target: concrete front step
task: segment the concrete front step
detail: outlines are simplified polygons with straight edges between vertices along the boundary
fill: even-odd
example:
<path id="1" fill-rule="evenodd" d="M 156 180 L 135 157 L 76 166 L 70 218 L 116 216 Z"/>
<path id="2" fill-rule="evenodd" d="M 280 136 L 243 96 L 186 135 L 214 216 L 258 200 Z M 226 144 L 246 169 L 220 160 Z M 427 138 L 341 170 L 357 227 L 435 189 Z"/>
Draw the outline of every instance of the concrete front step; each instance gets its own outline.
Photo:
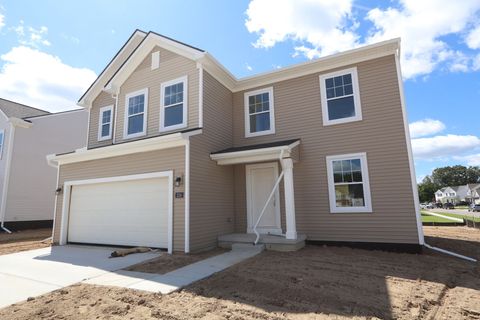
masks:
<path id="1" fill-rule="evenodd" d="M 296 240 L 286 239 L 285 237 L 276 235 L 261 235 L 260 239 L 258 244 L 264 245 L 266 250 L 279 251 L 295 251 L 299 250 L 305 246 L 306 235 L 298 235 Z M 252 246 L 256 238 L 256 234 L 245 234 L 238 233 L 232 234 L 222 235 L 218 237 L 218 246 L 222 248 L 226 248 L 228 249 L 238 245 Z"/>

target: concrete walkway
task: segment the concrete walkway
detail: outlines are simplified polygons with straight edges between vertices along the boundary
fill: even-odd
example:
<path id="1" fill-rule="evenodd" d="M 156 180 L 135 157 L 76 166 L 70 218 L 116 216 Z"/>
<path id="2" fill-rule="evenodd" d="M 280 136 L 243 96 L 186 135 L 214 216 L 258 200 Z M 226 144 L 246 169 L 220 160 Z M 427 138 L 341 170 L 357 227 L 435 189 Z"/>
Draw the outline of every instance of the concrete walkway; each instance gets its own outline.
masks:
<path id="1" fill-rule="evenodd" d="M 259 245 L 255 246 L 251 245 L 232 245 L 232 251 L 203 260 L 162 275 L 147 273 L 127 271 L 122 270 L 101 275 L 87 280 L 83 283 L 102 285 L 114 286 L 147 291 L 152 292 L 159 292 L 163 294 L 168 294 L 192 283 L 208 277 L 244 260 L 254 256 L 258 254 L 264 250 L 264 245 Z"/>
<path id="2" fill-rule="evenodd" d="M 111 271 L 122 269 L 134 264 L 158 257 L 159 253 L 145 253 L 126 256 L 121 258 L 108 259 L 114 248 L 87 246 L 78 246 L 68 245 L 66 246 L 57 246 L 4 255 L 0 255 L 0 308 L 5 307 L 11 304 L 23 301 L 30 297 L 38 296 L 79 282 L 89 278 L 100 276 Z"/>

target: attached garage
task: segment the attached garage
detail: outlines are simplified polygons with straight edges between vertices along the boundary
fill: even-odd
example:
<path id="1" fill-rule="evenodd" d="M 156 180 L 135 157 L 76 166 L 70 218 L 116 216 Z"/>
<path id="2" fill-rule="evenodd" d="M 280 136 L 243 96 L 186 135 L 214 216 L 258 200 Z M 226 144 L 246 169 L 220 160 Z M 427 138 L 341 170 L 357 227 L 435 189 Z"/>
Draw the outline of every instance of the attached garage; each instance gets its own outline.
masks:
<path id="1" fill-rule="evenodd" d="M 155 173 L 77 181 L 65 182 L 64 202 L 70 205 L 64 212 L 66 225 L 62 227 L 62 238 L 71 243 L 102 244 L 107 245 L 142 246 L 172 249 L 172 171 Z"/>

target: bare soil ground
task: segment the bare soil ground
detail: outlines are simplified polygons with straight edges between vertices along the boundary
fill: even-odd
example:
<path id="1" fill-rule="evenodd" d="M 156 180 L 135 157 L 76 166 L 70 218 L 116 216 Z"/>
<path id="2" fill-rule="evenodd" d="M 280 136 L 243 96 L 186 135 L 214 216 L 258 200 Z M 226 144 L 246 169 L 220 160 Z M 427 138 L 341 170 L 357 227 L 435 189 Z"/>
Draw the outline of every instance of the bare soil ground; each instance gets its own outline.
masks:
<path id="1" fill-rule="evenodd" d="M 38 229 L 17 231 L 10 234 L 2 231 L 0 234 L 0 255 L 18 252 L 28 250 L 37 249 L 50 246 L 52 242 L 48 241 L 42 241 L 51 236 L 52 231 L 49 227 L 44 229 Z"/>
<path id="2" fill-rule="evenodd" d="M 227 250 L 218 248 L 213 250 L 202 252 L 190 254 L 179 253 L 175 253 L 171 255 L 165 254 L 157 258 L 126 268 L 126 270 L 133 271 L 150 273 L 163 274 L 177 269 L 182 267 L 219 254 L 227 252 Z"/>
<path id="3" fill-rule="evenodd" d="M 119 288 L 76 285 L 0 310 L 0 319 L 195 319 L 418 319 L 480 319 L 480 265 L 430 251 L 421 255 L 362 250 L 343 247 L 308 246 L 302 250 L 290 253 L 266 252 L 206 279 L 167 296 Z M 430 227 L 425 229 L 430 244 L 446 248 L 456 248 L 464 254 L 479 258 L 480 231 L 458 227 Z"/>

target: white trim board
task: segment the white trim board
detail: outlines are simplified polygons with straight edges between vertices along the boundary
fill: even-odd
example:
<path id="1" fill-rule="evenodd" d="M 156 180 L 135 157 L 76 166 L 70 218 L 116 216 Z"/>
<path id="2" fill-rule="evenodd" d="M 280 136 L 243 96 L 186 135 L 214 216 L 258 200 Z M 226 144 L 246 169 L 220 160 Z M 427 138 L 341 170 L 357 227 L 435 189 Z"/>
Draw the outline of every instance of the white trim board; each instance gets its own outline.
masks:
<path id="1" fill-rule="evenodd" d="M 166 132 L 179 129 L 186 128 L 188 125 L 188 76 L 182 76 L 182 77 L 161 83 L 160 90 L 160 113 L 159 120 L 160 118 L 159 129 L 160 132 Z M 179 83 L 183 83 L 183 100 L 182 123 L 174 125 L 168 126 L 164 126 L 165 114 L 165 104 L 164 106 L 165 98 L 165 88 Z M 168 108 L 175 105 L 171 105 L 166 107 Z"/>
<path id="2" fill-rule="evenodd" d="M 126 139 L 134 138 L 138 137 L 145 136 L 147 131 L 148 106 L 149 105 L 148 96 L 148 87 L 143 89 L 128 93 L 125 96 L 124 124 L 123 133 L 123 138 Z M 129 104 L 129 99 L 137 96 L 141 96 L 142 94 L 144 97 L 143 121 L 143 130 L 140 132 L 128 134 L 128 120 L 130 115 L 128 114 Z"/>
<path id="3" fill-rule="evenodd" d="M 64 182 L 63 193 L 64 191 L 62 214 L 59 245 L 63 245 L 67 244 L 68 238 L 68 229 L 70 205 L 71 193 L 73 186 L 94 184 L 110 182 L 114 182 L 140 180 L 166 177 L 169 179 L 168 186 L 168 235 L 168 252 L 173 253 L 173 171 L 163 171 L 161 172 L 149 173 L 132 175 L 93 179 L 68 181 Z"/>
<path id="4" fill-rule="evenodd" d="M 274 104 L 274 99 L 273 86 L 252 91 L 246 92 L 244 94 L 244 129 L 245 137 L 247 138 L 266 135 L 275 134 L 275 127 Z M 268 130 L 254 132 L 250 132 L 251 128 L 250 119 L 249 102 L 249 98 L 252 96 L 264 94 L 264 93 L 268 93 L 269 97 L 269 107 L 268 114 L 269 112 L 270 129 Z M 263 111 L 259 113 L 264 113 L 268 111 Z"/>
<path id="5" fill-rule="evenodd" d="M 328 189 L 330 209 L 330 213 L 370 213 L 373 211 L 371 199 L 367 154 L 364 152 L 360 153 L 357 153 L 338 155 L 327 156 L 326 158 Z M 353 159 L 360 159 L 361 163 L 362 182 L 363 186 L 364 202 L 364 207 L 336 207 L 336 201 L 335 186 L 333 172 L 333 167 L 332 165 L 333 161 L 350 160 Z"/>
<path id="6" fill-rule="evenodd" d="M 278 168 L 278 162 L 270 162 L 266 163 L 250 164 L 245 166 L 246 182 L 246 194 L 247 216 L 247 233 L 254 233 L 253 227 L 256 222 L 254 219 L 254 214 L 252 211 L 252 170 L 268 168 L 272 168 L 274 172 L 274 185 L 277 180 L 279 175 Z M 281 202 L 279 190 L 279 185 L 275 192 L 274 199 L 272 199 L 276 205 L 274 206 L 275 222 L 276 226 L 273 226 L 273 228 L 263 228 L 259 225 L 257 229 L 260 233 L 267 234 L 282 234 L 281 223 L 281 218 L 280 214 L 281 210 Z M 267 191 L 270 193 L 271 189 Z"/>

